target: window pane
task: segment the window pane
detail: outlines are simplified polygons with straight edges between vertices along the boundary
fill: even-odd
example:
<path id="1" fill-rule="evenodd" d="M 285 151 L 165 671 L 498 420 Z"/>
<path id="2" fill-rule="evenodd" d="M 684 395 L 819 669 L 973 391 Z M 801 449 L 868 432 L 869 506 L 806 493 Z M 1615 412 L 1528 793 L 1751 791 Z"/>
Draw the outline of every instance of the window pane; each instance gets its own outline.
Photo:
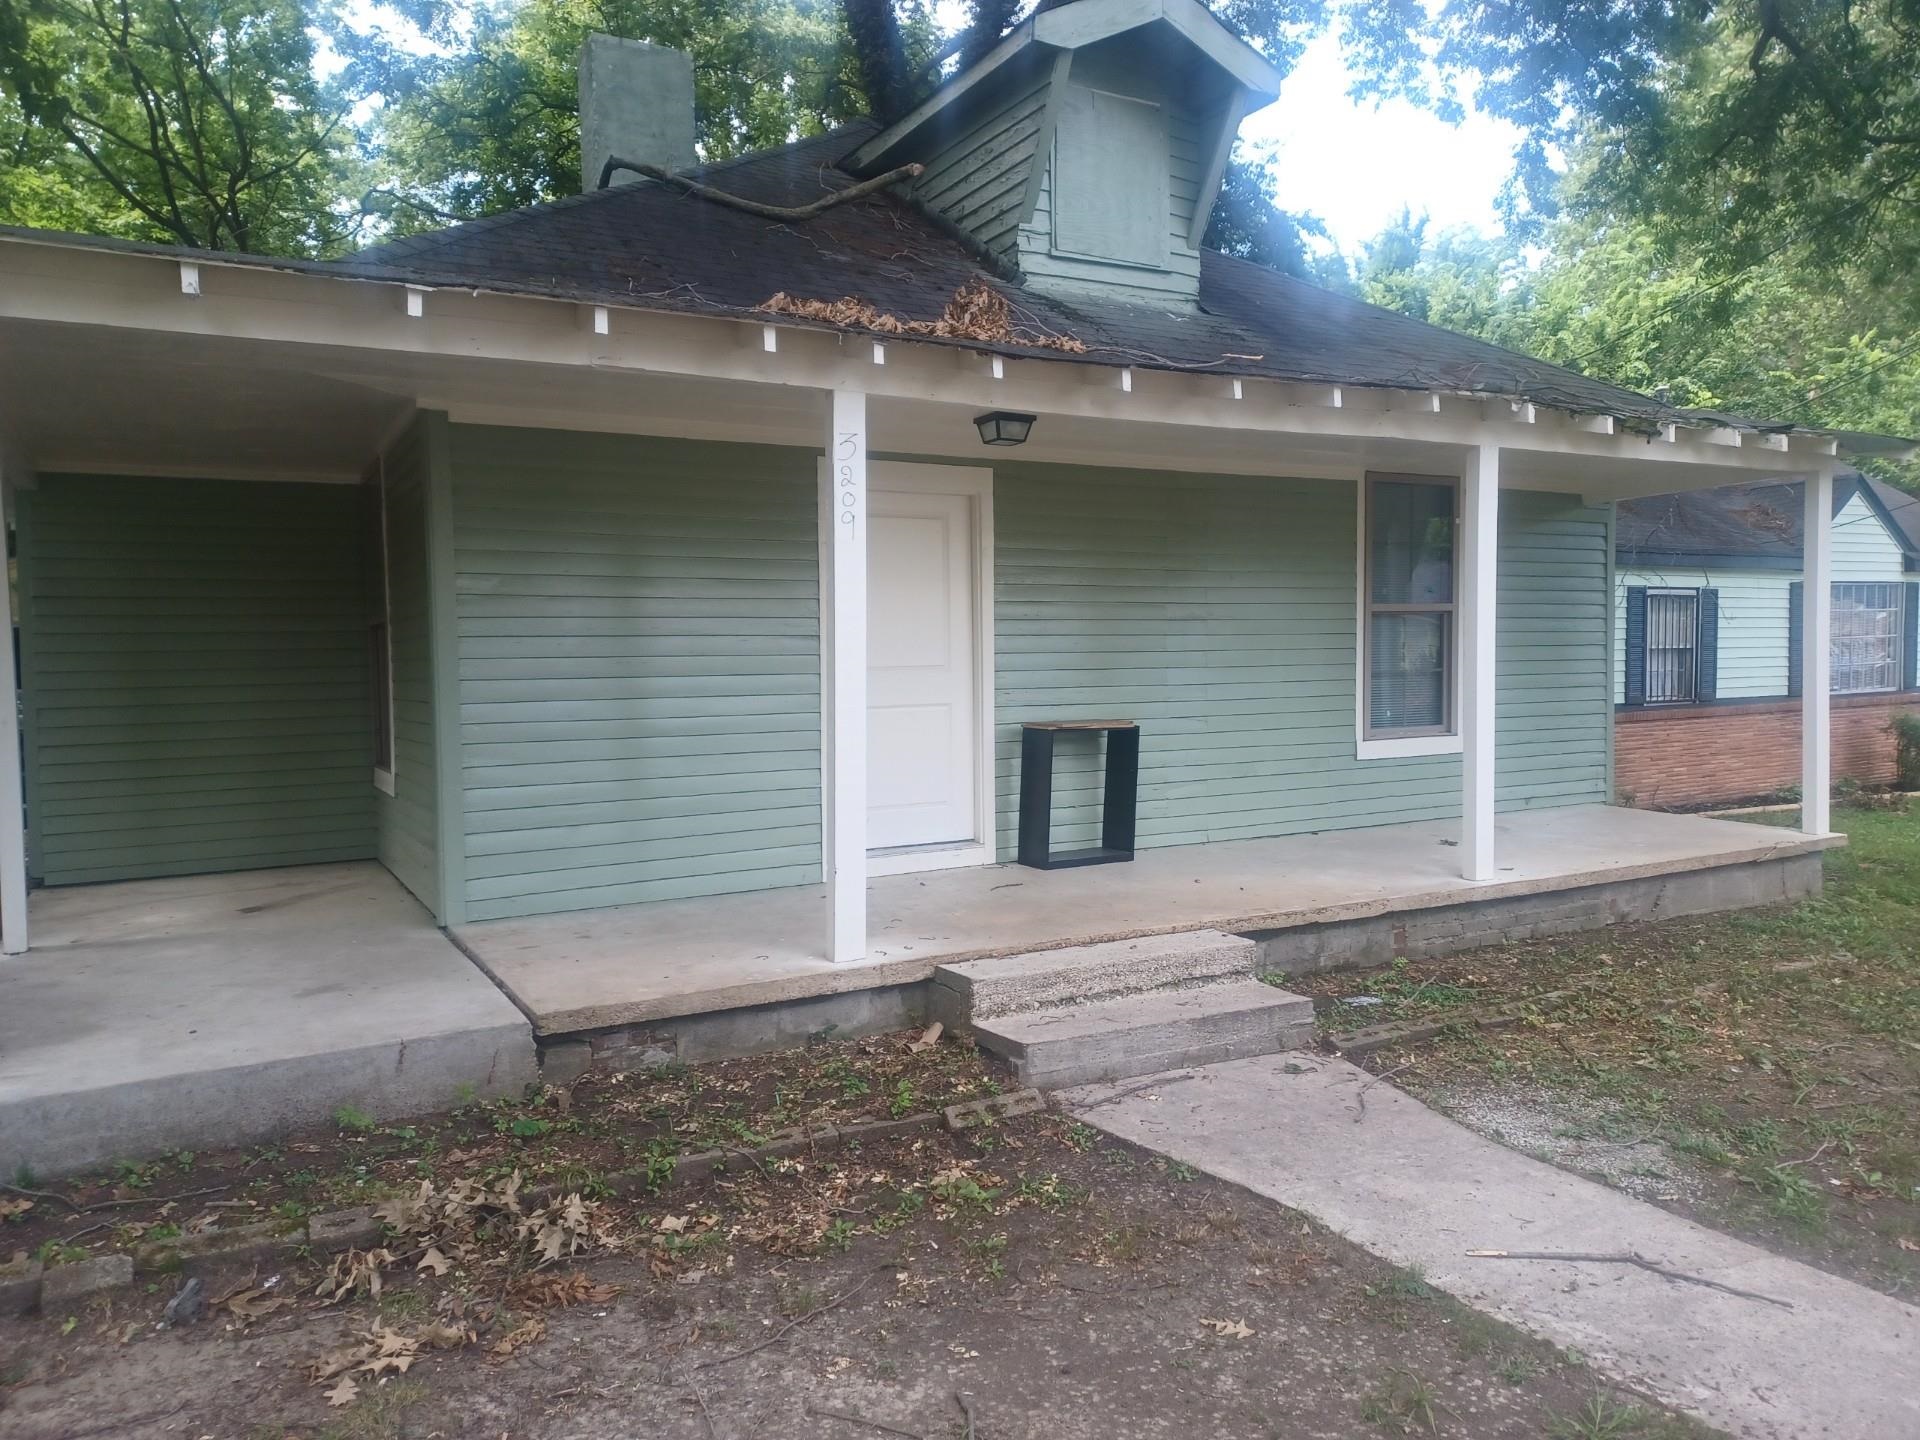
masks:
<path id="1" fill-rule="evenodd" d="M 1402 729 L 1442 730 L 1448 723 L 1447 682 L 1450 617 L 1444 614 L 1378 614 L 1371 617 L 1369 643 L 1369 728 L 1374 731 Z"/>
<path id="2" fill-rule="evenodd" d="M 1453 559 L 1454 545 L 1454 489 L 1449 485 L 1375 481 L 1371 486 L 1369 518 L 1370 581 L 1371 599 L 1376 604 L 1447 604 L 1454 599 Z"/>
<path id="3" fill-rule="evenodd" d="M 1648 593 L 1647 600 L 1646 653 L 1646 699 L 1651 703 L 1690 702 L 1696 698 L 1696 644 L 1698 599 L 1696 594 Z"/>
<path id="4" fill-rule="evenodd" d="M 1836 583 L 1833 587 L 1831 689 L 1835 694 L 1894 690 L 1900 681 L 1902 587 L 1894 582 L 1865 583 Z"/>

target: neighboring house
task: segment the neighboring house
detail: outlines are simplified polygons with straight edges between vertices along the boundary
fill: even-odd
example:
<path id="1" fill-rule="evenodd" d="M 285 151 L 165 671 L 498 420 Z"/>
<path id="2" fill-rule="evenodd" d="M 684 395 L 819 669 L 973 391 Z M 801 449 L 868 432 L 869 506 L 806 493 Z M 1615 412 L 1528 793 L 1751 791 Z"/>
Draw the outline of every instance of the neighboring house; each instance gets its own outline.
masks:
<path id="1" fill-rule="evenodd" d="M 167 986 L 173 1036 L 114 1047 L 128 1066 L 298 1030 L 351 1062 L 299 1071 L 273 1121 L 360 1103 L 364 1077 L 421 1074 L 435 981 L 400 960 L 337 984 L 323 954 L 364 944 L 352 921 L 294 894 L 242 899 L 237 872 L 339 860 L 460 977 L 477 979 L 435 924 L 489 970 L 545 1040 L 656 1061 L 897 1023 L 927 1006 L 937 966 L 1101 943 L 1138 947 L 1056 978 L 1059 999 L 1217 966 L 1284 970 L 1809 894 L 1829 834 L 1825 527 L 1807 551 L 1802 832 L 1614 808 L 1613 504 L 1640 496 L 1799 480 L 1824 518 L 1845 456 L 1909 452 L 1909 442 L 1684 410 L 1202 249 L 1199 244 L 1239 123 L 1278 94 L 1280 74 L 1194 0 L 1076 0 L 1038 14 L 892 127 L 861 123 L 669 181 L 594 187 L 609 157 L 675 170 L 693 161 L 693 73 L 685 56 L 596 36 L 582 74 L 585 193 L 319 263 L 0 230 L 0 472 L 17 541 L 23 747 L 0 705 L 0 813 L 28 824 L 0 824 L 0 941 L 30 974 L 99 1032 L 159 1024 L 146 987 Z M 1230 998 L 1231 1049 L 1273 1043 L 1274 989 L 1248 981 Z M 1058 849 L 1131 864 L 1013 871 L 1023 814 Z M 33 1082 L 60 1096 L 83 1064 L 48 1042 Z M 1152 937 L 1213 929 L 1200 938 L 1167 963 Z"/>
<path id="2" fill-rule="evenodd" d="M 1615 521 L 1615 629 L 1616 789 L 1629 804 L 1687 807 L 1768 797 L 1800 784 L 1804 485 L 1768 483 L 1621 501 Z M 1833 493 L 1831 616 L 1834 774 L 1867 784 L 1890 784 L 1896 777 L 1891 717 L 1920 706 L 1915 674 L 1920 652 L 1920 499 L 1873 478 L 1842 471 Z"/>

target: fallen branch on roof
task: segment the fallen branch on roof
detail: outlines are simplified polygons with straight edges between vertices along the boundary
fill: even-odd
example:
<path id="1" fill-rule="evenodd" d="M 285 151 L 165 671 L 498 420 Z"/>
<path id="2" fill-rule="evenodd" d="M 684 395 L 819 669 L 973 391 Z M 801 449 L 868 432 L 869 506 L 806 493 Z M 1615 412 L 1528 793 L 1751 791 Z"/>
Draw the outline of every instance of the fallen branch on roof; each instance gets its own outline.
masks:
<path id="1" fill-rule="evenodd" d="M 805 221 L 839 205 L 845 204 L 921 174 L 924 167 L 916 163 L 906 164 L 846 188 L 831 192 L 808 204 L 800 206 L 776 206 L 729 193 L 656 165 L 610 156 L 603 166 L 597 189 L 607 188 L 615 171 L 629 171 L 660 182 L 678 187 L 695 196 L 763 218 L 784 222 Z"/>
<path id="2" fill-rule="evenodd" d="M 1014 324 L 1007 299 L 984 281 L 975 280 L 962 285 L 952 296 L 938 321 L 911 320 L 880 310 L 870 302 L 850 295 L 834 301 L 797 299 L 781 291 L 758 307 L 765 311 L 873 331 L 880 334 L 924 336 L 1051 349 L 1077 354 L 1086 353 L 1086 344 L 1072 336 Z"/>

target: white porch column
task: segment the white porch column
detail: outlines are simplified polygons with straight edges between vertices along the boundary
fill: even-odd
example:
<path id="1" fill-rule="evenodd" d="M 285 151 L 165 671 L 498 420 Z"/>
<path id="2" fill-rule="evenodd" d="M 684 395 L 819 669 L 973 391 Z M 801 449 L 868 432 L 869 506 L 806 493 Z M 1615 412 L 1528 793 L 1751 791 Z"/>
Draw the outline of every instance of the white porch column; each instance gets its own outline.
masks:
<path id="1" fill-rule="evenodd" d="M 0 954 L 23 954 L 29 945 L 25 853 L 23 787 L 17 696 L 14 683 L 16 669 L 11 588 L 0 570 L 0 678 L 0 759 Z M 11 477 L 0 471 L 0 516 L 12 516 L 13 492 Z M 0 519 L 0 537 L 4 537 L 4 521 Z"/>
<path id="2" fill-rule="evenodd" d="M 1832 468 L 1824 467 L 1807 479 L 1805 490 L 1802 607 L 1802 831 L 1823 836 L 1830 832 L 1830 766 L 1831 744 L 1830 701 L 1832 581 Z"/>
<path id="3" fill-rule="evenodd" d="M 1461 566 L 1458 589 L 1463 797 L 1462 874 L 1467 880 L 1484 881 L 1495 879 L 1495 671 L 1499 449 L 1482 444 L 1469 455 L 1463 476 Z"/>
<path id="4" fill-rule="evenodd" d="M 824 844 L 828 847 L 827 881 L 830 912 L 828 954 L 833 962 L 855 961 L 865 957 L 867 938 L 867 676 L 867 438 L 866 395 L 857 391 L 835 390 L 832 399 L 822 523 L 828 529 L 821 548 L 827 571 L 821 620 L 828 681 L 823 699 L 826 711 Z"/>

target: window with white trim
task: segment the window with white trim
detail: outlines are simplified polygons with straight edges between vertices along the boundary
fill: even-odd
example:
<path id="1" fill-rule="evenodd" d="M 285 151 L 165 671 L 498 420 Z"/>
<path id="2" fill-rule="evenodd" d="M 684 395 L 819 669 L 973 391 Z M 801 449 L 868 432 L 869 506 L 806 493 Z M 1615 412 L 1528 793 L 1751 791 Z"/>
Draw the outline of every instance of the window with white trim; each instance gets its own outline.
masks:
<path id="1" fill-rule="evenodd" d="M 1699 591 L 1691 589 L 1648 590 L 1646 595 L 1645 698 L 1648 704 L 1689 703 L 1698 698 L 1699 648 Z"/>
<path id="2" fill-rule="evenodd" d="M 1832 585 L 1831 652 L 1831 691 L 1836 694 L 1865 693 L 1898 690 L 1901 682 L 1903 592 L 1898 582 L 1839 582 Z"/>
<path id="3" fill-rule="evenodd" d="M 1451 479 L 1420 477 L 1369 477 L 1367 481 L 1363 634 L 1365 738 L 1374 739 L 1453 734 L 1456 636 L 1457 511 L 1458 483 Z"/>

